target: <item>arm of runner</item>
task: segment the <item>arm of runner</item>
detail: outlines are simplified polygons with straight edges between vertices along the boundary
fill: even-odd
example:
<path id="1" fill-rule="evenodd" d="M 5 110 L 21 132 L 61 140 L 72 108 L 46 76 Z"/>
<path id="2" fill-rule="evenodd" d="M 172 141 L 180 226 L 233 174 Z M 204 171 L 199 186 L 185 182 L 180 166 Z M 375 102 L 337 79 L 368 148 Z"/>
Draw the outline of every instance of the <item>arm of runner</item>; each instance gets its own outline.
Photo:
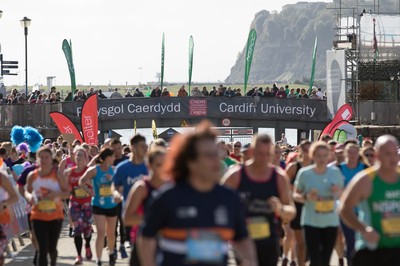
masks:
<path id="1" fill-rule="evenodd" d="M 98 163 L 97 162 L 98 155 L 94 156 L 87 166 L 90 167 L 94 166 Z"/>
<path id="2" fill-rule="evenodd" d="M 120 167 L 116 167 L 114 171 L 113 182 L 114 185 L 116 190 L 120 193 L 123 194 L 124 192 L 123 193 L 124 188 L 123 184 L 123 180 L 125 177 L 125 176 L 122 172 Z"/>
<path id="3" fill-rule="evenodd" d="M 69 181 L 69 176 L 71 175 L 72 169 L 68 169 L 64 171 L 64 176 L 67 183 L 68 185 Z M 72 192 L 72 187 L 68 186 L 69 192 Z"/>
<path id="4" fill-rule="evenodd" d="M 141 236 L 138 238 L 139 256 L 142 266 L 154 266 L 156 265 L 155 260 L 156 256 L 156 252 L 157 242 L 155 237 L 145 237 Z"/>
<path id="5" fill-rule="evenodd" d="M 370 227 L 364 224 L 358 219 L 357 215 L 354 211 L 354 208 L 362 201 L 366 199 L 370 195 L 372 187 L 372 183 L 367 174 L 362 176 L 356 176 L 349 184 L 343 193 L 340 202 L 339 209 L 339 213 L 346 225 L 355 230 L 359 231 L 368 242 L 374 242 L 374 239 L 370 239 L 375 237 L 371 231 Z"/>
<path id="6" fill-rule="evenodd" d="M 234 190 L 235 190 L 239 187 L 240 179 L 240 167 L 234 166 L 236 167 L 231 168 L 223 177 L 220 182 L 221 185 L 228 187 Z"/>
<path id="7" fill-rule="evenodd" d="M 59 165 L 59 169 L 62 173 L 63 172 L 65 171 L 66 163 L 66 158 L 65 158 L 63 159 L 62 159 Z"/>
<path id="8" fill-rule="evenodd" d="M 1 181 L 2 185 L 7 192 L 9 196 L 10 197 L 6 200 L 0 202 L 0 211 L 2 211 L 8 206 L 17 202 L 18 200 L 18 196 L 15 189 L 14 188 L 11 183 L 8 179 L 8 177 L 3 174 L 0 174 Z"/>
<path id="9" fill-rule="evenodd" d="M 32 203 L 33 199 L 33 194 L 32 196 L 33 188 L 33 184 L 32 186 L 33 180 L 32 181 L 33 172 L 31 172 L 30 174 L 29 172 L 27 179 L 27 183 L 26 181 L 27 186 L 26 190 L 24 192 L 24 196 L 27 201 L 27 202 Z"/>
<path id="10" fill-rule="evenodd" d="M 297 163 L 291 163 L 286 167 L 285 171 L 289 179 L 290 180 L 294 180 L 296 177 Z"/>
<path id="11" fill-rule="evenodd" d="M 278 215 L 285 221 L 289 221 L 293 219 L 296 215 L 296 209 L 294 205 L 294 203 L 290 194 L 290 187 L 289 183 L 288 178 L 284 171 L 278 168 L 277 167 L 278 176 L 277 180 L 277 184 L 279 195 L 279 199 L 281 204 L 280 209 L 276 210 L 277 212 L 278 210 Z"/>
<path id="12" fill-rule="evenodd" d="M 87 170 L 79 180 L 78 185 L 83 188 L 87 193 L 91 195 L 92 193 L 86 186 L 85 184 L 91 180 L 97 173 L 96 168 L 94 165 Z"/>
<path id="13" fill-rule="evenodd" d="M 135 184 L 130 191 L 126 202 L 126 209 L 124 215 L 124 221 L 126 226 L 135 226 L 141 224 L 143 220 L 143 215 L 137 213 L 139 207 L 142 203 L 147 194 L 146 186 L 143 181 L 139 180 L 141 181 L 136 182 Z"/>
<path id="14" fill-rule="evenodd" d="M 255 250 L 254 242 L 249 238 L 245 238 L 245 239 L 238 241 L 233 242 L 233 245 L 235 249 L 239 254 L 239 256 L 242 261 L 243 262 L 239 265 L 246 266 L 254 266 L 258 265 L 257 258 L 257 256 Z"/>

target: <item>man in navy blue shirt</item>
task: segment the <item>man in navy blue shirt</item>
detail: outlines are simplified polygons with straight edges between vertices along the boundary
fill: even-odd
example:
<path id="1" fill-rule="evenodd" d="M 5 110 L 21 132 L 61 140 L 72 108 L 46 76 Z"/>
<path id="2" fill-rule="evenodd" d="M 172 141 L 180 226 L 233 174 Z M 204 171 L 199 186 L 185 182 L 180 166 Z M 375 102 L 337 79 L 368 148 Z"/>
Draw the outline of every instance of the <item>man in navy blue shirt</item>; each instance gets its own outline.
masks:
<path id="1" fill-rule="evenodd" d="M 117 205 L 119 209 L 115 232 L 116 240 L 114 241 L 117 241 L 118 231 L 118 224 L 119 222 L 120 246 L 119 250 L 121 254 L 121 258 L 126 258 L 128 257 L 127 252 L 126 252 L 124 243 L 125 243 L 127 237 L 127 233 L 125 230 L 125 228 L 122 217 L 122 211 L 123 207 L 122 202 Z M 113 139 L 112 139 L 110 144 L 114 151 L 115 160 L 114 161 L 113 165 L 116 166 L 120 163 L 124 161 L 130 159 L 122 153 L 122 144 L 120 140 L 116 138 Z M 117 246 L 115 242 L 115 246 L 114 255 L 117 256 L 116 248 Z"/>
<path id="2" fill-rule="evenodd" d="M 148 175 L 148 171 L 147 167 L 145 163 L 145 159 L 147 152 L 147 146 L 145 137 L 139 135 L 135 135 L 130 141 L 130 149 L 131 151 L 129 160 L 125 160 L 121 162 L 116 166 L 113 181 L 115 188 L 122 194 L 123 194 L 124 199 L 123 201 L 124 205 L 130 190 L 134 183 L 139 180 Z M 131 242 L 132 248 L 133 248 L 134 239 L 130 239 L 131 228 L 126 226 L 126 240 Z"/>
<path id="3" fill-rule="evenodd" d="M 156 192 L 146 211 L 144 222 L 138 243 L 142 266 L 156 266 L 156 254 L 157 246 L 162 255 L 158 265 L 166 266 L 171 265 L 177 266 L 190 265 L 194 266 L 219 265 L 227 265 L 228 242 L 232 243 L 243 262 L 250 266 L 257 265 L 254 248 L 247 232 L 243 207 L 240 202 L 238 194 L 230 189 L 217 185 L 221 175 L 221 170 L 215 134 L 207 123 L 202 125 L 195 131 L 174 140 L 166 161 L 166 176 L 170 177 L 175 182 L 166 185 Z"/>

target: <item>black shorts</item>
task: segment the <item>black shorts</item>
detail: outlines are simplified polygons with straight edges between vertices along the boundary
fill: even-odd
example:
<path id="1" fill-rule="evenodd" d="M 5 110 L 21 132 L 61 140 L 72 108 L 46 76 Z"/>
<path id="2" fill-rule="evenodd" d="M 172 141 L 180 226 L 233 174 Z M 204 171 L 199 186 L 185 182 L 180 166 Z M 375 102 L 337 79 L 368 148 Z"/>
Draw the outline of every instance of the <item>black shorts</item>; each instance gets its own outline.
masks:
<path id="1" fill-rule="evenodd" d="M 293 202 L 295 203 L 296 211 L 296 215 L 294 219 L 290 222 L 290 227 L 294 230 L 301 230 L 302 228 L 301 224 L 300 223 L 301 218 L 302 208 L 304 204 L 297 202 Z"/>
<path id="2" fill-rule="evenodd" d="M 117 206 L 109 209 L 103 208 L 96 206 L 92 206 L 92 213 L 98 215 L 103 215 L 109 217 L 114 217 L 118 216 L 119 211 L 119 207 Z"/>

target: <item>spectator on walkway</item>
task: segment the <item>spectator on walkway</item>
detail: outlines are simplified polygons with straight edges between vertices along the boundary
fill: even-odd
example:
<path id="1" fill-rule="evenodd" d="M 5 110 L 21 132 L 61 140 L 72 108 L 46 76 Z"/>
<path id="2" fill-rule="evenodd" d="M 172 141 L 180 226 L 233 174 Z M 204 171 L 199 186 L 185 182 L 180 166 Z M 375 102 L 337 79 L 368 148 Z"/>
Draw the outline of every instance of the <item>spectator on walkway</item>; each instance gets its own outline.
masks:
<path id="1" fill-rule="evenodd" d="M 224 94 L 224 96 L 228 97 L 232 97 L 236 96 L 235 90 L 234 92 L 231 88 L 232 87 L 228 87 Z"/>
<path id="2" fill-rule="evenodd" d="M 261 87 L 257 89 L 256 88 L 252 95 L 252 97 L 256 97 L 255 96 L 259 97 L 263 97 L 264 93 L 263 92 L 263 88 Z"/>
<path id="3" fill-rule="evenodd" d="M 181 97 L 187 97 L 188 95 L 187 91 L 185 90 L 185 86 L 183 85 L 181 85 L 180 90 L 179 88 L 178 95 L 176 96 Z"/>
<path id="4" fill-rule="evenodd" d="M 307 94 L 305 89 L 303 87 L 303 90 L 302 88 L 298 97 L 300 99 L 304 99 L 309 98 Z"/>
<path id="5" fill-rule="evenodd" d="M 144 95 L 142 91 L 141 92 L 139 88 L 136 88 L 134 93 L 133 96 L 134 97 L 144 97 Z"/>
<path id="6" fill-rule="evenodd" d="M 162 92 L 161 97 L 170 97 L 170 93 L 167 88 L 168 87 L 164 87 Z"/>
<path id="7" fill-rule="evenodd" d="M 206 86 L 203 86 L 202 90 L 202 94 L 205 96 L 209 96 L 209 93 Z"/>
<path id="8" fill-rule="evenodd" d="M 78 90 L 77 90 L 75 94 L 75 98 L 74 96 L 73 101 L 84 101 L 86 98 L 83 92 L 84 91 Z M 43 94 L 43 97 L 45 102 L 48 102 L 47 96 L 44 92 Z"/>
<path id="9" fill-rule="evenodd" d="M 272 88 L 271 91 L 272 91 L 275 96 L 276 94 L 279 90 L 279 88 L 278 88 L 276 83 L 274 83 Z"/>
<path id="10" fill-rule="evenodd" d="M 87 97 L 89 97 L 94 94 L 97 92 L 95 92 L 93 87 L 90 87 L 87 94 Z"/>
<path id="11" fill-rule="evenodd" d="M 300 91 L 300 88 L 297 88 L 296 90 L 296 94 L 295 92 L 297 99 L 299 97 L 301 89 Z"/>
<path id="12" fill-rule="evenodd" d="M 285 92 L 287 96 L 290 92 L 289 85 L 285 85 Z"/>
<path id="13" fill-rule="evenodd" d="M 269 87 L 266 87 L 266 88 L 264 92 L 264 97 L 275 97 L 275 96 L 272 91 L 271 91 Z"/>
<path id="14" fill-rule="evenodd" d="M 160 86 L 156 86 L 152 91 L 150 95 L 150 97 L 160 97 L 161 95 L 161 91 L 159 87 Z"/>
<path id="15" fill-rule="evenodd" d="M 191 96 L 194 97 L 203 97 L 204 95 L 200 91 L 196 85 L 191 92 Z"/>
<path id="16" fill-rule="evenodd" d="M 292 98 L 293 99 L 297 98 L 296 93 L 295 95 L 295 90 L 292 88 L 287 96 L 287 98 Z"/>
<path id="17" fill-rule="evenodd" d="M 249 90 L 246 94 L 246 96 L 248 96 L 252 97 L 255 91 L 258 90 L 257 86 L 253 86 L 252 89 Z"/>
<path id="18" fill-rule="evenodd" d="M 324 97 L 324 93 L 323 93 L 321 88 L 318 88 L 316 94 L 320 99 L 323 99 Z"/>
<path id="19" fill-rule="evenodd" d="M 99 90 L 98 93 L 98 97 L 101 99 L 107 99 L 107 97 L 103 94 L 102 90 Z"/>
<path id="20" fill-rule="evenodd" d="M 111 94 L 109 98 L 111 99 L 122 98 L 123 98 L 123 97 L 119 91 L 118 92 L 118 88 L 115 88 L 113 93 Z"/>
<path id="21" fill-rule="evenodd" d="M 241 90 L 242 89 L 238 88 L 236 90 L 236 96 L 242 96 Z"/>
<path id="22" fill-rule="evenodd" d="M 280 99 L 286 98 L 287 98 L 287 97 L 284 87 L 280 87 L 279 91 L 277 92 L 275 96 L 277 97 L 275 98 L 282 98 Z"/>
<path id="23" fill-rule="evenodd" d="M 133 97 L 130 91 L 127 91 L 125 94 L 125 98 Z"/>
<path id="24" fill-rule="evenodd" d="M 212 89 L 209 93 L 209 96 L 216 96 L 217 92 L 217 90 L 215 86 L 214 85 Z"/>
<path id="25" fill-rule="evenodd" d="M 314 90 L 313 90 L 309 98 L 315 100 L 319 100 L 322 99 L 317 96 L 317 92 Z"/>

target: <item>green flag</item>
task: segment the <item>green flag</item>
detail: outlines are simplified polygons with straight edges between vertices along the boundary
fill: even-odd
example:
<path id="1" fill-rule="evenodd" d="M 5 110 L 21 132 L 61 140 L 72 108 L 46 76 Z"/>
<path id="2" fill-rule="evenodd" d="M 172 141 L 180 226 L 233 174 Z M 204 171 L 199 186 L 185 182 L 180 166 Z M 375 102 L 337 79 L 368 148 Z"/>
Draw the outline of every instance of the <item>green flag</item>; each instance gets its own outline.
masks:
<path id="1" fill-rule="evenodd" d="M 310 95 L 312 91 L 313 83 L 314 85 L 315 71 L 316 62 L 317 52 L 318 39 L 316 36 L 315 40 L 312 59 L 312 64 L 311 75 L 309 87 L 308 94 Z"/>
<path id="2" fill-rule="evenodd" d="M 192 75 L 193 61 L 194 43 L 193 38 L 194 37 L 190 36 L 189 43 L 189 82 L 188 95 L 190 96 L 191 91 L 190 90 Z"/>
<path id="3" fill-rule="evenodd" d="M 257 34 L 255 29 L 251 29 L 248 36 L 246 52 L 245 64 L 244 83 L 244 93 L 246 93 L 247 85 L 251 67 L 252 59 L 254 53 L 255 43 L 256 45 Z"/>
<path id="4" fill-rule="evenodd" d="M 161 61 L 161 82 L 160 87 L 161 85 L 161 90 L 163 89 L 164 73 L 164 65 L 165 49 L 165 43 L 164 45 L 165 39 L 164 34 L 163 32 L 162 40 L 162 44 Z"/>
<path id="5" fill-rule="evenodd" d="M 69 43 L 65 38 L 62 43 L 62 49 L 66 58 L 70 75 L 71 85 L 71 89 L 73 96 L 75 93 L 76 89 L 75 72 L 73 62 L 72 51 L 72 47 L 71 40 Z"/>

